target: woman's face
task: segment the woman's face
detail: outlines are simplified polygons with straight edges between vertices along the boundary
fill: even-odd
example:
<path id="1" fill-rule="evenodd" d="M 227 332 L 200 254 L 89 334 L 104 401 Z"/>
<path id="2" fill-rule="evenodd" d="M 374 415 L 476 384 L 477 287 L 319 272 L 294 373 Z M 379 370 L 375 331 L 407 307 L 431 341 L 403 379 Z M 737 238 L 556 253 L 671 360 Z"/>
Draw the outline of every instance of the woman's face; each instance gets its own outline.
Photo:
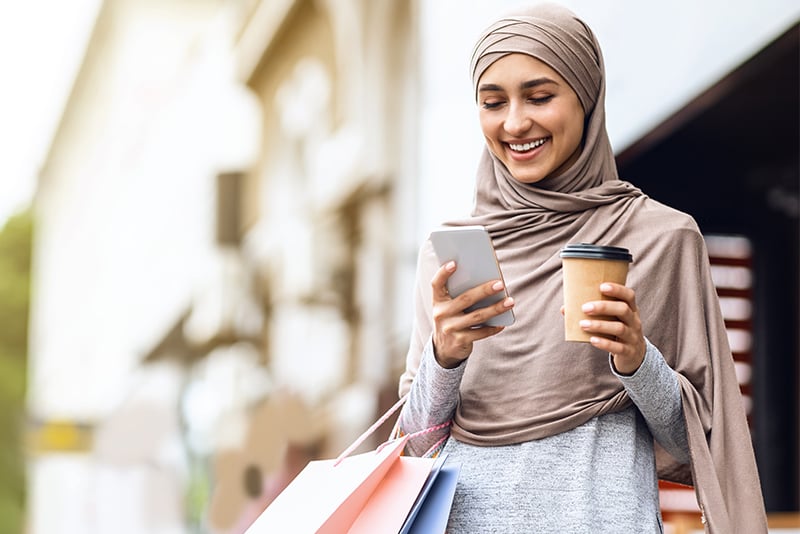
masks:
<path id="1" fill-rule="evenodd" d="M 497 60 L 482 75 L 478 83 L 478 97 L 480 125 L 488 146 L 494 155 L 502 161 L 515 179 L 524 183 L 536 183 L 548 177 L 559 175 L 571 166 L 580 154 L 584 128 L 584 112 L 575 92 L 558 73 L 541 61 L 525 54 L 514 53 Z"/>

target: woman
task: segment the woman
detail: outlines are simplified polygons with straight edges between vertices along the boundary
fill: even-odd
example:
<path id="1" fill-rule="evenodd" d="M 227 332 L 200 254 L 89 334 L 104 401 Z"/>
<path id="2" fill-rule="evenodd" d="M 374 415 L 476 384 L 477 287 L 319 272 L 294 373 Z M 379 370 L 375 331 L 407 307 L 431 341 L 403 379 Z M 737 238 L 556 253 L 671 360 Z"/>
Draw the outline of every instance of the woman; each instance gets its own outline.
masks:
<path id="1" fill-rule="evenodd" d="M 510 297 L 490 307 L 467 313 L 462 311 L 489 294 L 504 291 L 501 281 L 490 282 L 451 299 L 445 284 L 458 265 L 439 265 L 428 241 L 420 251 L 417 277 L 416 314 L 406 370 L 400 381 L 400 395 L 410 394 L 398 421 L 403 432 L 411 432 L 453 420 L 444 452 L 463 465 L 447 532 L 662 532 L 657 483 L 660 478 L 694 485 L 710 533 L 766 532 L 765 514 L 749 434 L 702 237 L 692 218 L 655 201 L 619 178 L 605 127 L 603 59 L 594 35 L 573 13 L 556 5 L 540 5 L 493 23 L 475 45 L 471 65 L 480 124 L 486 143 L 477 174 L 475 204 L 471 218 L 449 225 L 485 225 L 492 237 Z M 616 300 L 585 303 L 584 312 L 616 319 L 583 321 L 582 327 L 593 336 L 590 344 L 564 342 L 560 250 L 566 243 L 591 243 L 627 247 L 634 257 L 626 286 L 604 283 L 600 291 Z M 474 327 L 513 307 L 517 321 L 510 327 Z M 415 442 L 409 452 L 419 454 L 443 436 L 434 434 Z"/>

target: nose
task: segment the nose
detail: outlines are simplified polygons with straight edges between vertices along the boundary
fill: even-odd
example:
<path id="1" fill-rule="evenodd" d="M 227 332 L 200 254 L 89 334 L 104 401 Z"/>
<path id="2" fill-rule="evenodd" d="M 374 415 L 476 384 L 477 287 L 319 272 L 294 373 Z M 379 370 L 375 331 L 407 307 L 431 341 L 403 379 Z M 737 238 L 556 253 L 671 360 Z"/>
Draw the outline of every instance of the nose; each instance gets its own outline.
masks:
<path id="1" fill-rule="evenodd" d="M 508 108 L 508 112 L 504 122 L 504 128 L 510 135 L 518 137 L 529 131 L 533 123 L 532 119 L 526 112 L 524 106 L 516 104 L 511 104 Z"/>

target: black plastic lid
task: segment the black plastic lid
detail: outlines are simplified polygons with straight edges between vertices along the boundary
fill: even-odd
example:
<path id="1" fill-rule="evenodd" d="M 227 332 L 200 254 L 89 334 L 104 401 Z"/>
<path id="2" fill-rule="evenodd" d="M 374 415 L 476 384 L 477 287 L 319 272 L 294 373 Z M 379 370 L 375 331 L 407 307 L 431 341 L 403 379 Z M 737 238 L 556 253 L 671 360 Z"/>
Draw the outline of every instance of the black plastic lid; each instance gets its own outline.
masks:
<path id="1" fill-rule="evenodd" d="M 565 258 L 600 259 L 632 262 L 633 259 L 628 249 L 620 247 L 596 245 L 584 243 L 578 244 L 568 244 L 561 250 L 560 257 Z"/>

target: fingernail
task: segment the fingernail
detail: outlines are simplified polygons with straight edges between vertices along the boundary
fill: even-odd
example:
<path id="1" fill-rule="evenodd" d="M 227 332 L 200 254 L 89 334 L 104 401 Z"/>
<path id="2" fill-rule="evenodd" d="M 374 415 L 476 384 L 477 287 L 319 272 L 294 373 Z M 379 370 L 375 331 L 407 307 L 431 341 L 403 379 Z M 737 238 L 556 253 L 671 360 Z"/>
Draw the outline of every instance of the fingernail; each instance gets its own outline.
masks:
<path id="1" fill-rule="evenodd" d="M 580 322 L 579 320 L 579 324 L 582 328 L 586 328 L 590 327 L 591 323 L 591 321 L 589 320 L 581 320 Z"/>
<path id="2" fill-rule="evenodd" d="M 607 283 L 604 283 L 600 285 L 600 290 L 603 292 L 607 292 L 612 290 L 612 286 L 611 285 Z"/>
<path id="3" fill-rule="evenodd" d="M 454 270 L 455 268 L 455 262 L 453 261 L 451 261 L 446 264 L 446 269 L 449 270 Z"/>
<path id="4" fill-rule="evenodd" d="M 508 308 L 512 307 L 514 303 L 514 299 L 511 297 L 507 297 L 503 302 L 504 307 Z"/>
<path id="5" fill-rule="evenodd" d="M 590 312 L 594 310 L 594 305 L 590 303 L 585 303 L 587 304 L 583 304 L 581 308 L 583 312 Z"/>
<path id="6" fill-rule="evenodd" d="M 503 285 L 502 281 L 497 281 L 492 285 L 492 289 L 496 291 L 503 289 Z"/>

